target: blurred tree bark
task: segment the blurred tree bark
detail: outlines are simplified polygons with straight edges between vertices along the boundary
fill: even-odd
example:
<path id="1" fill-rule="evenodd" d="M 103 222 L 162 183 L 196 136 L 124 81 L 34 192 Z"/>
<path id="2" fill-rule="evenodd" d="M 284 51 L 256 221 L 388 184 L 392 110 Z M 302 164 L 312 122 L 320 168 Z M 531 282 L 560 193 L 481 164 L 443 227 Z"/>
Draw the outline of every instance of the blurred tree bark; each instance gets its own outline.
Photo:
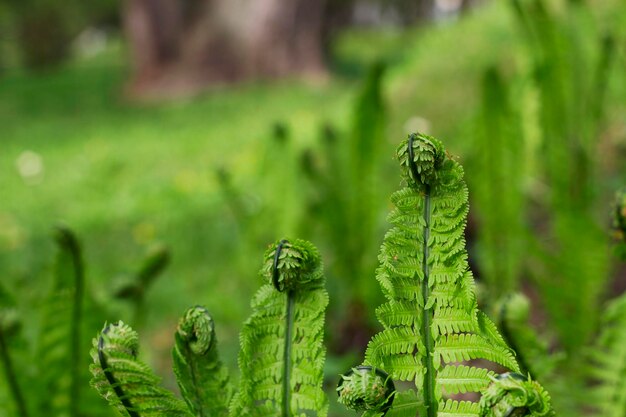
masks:
<path id="1" fill-rule="evenodd" d="M 131 84 L 131 93 L 147 96 L 179 95 L 193 93 L 209 85 L 228 83 L 248 79 L 273 78 L 291 75 L 318 77 L 324 73 L 322 46 L 322 28 L 325 0 L 125 0 L 123 4 L 123 16 L 125 31 L 130 44 L 133 73 Z"/>

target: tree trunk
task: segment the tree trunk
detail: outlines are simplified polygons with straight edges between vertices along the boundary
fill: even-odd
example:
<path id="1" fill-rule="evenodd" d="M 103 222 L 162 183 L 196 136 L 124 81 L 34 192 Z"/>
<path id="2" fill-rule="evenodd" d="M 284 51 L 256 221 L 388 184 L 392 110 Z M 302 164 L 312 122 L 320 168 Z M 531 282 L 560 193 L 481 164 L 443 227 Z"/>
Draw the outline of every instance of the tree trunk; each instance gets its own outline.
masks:
<path id="1" fill-rule="evenodd" d="M 130 85 L 132 94 L 148 97 L 192 94 L 209 86 L 251 79 L 275 78 L 290 75 L 311 77 L 318 76 L 324 72 L 322 53 L 322 25 L 325 0 L 125 0 L 123 10 L 125 31 L 131 48 L 133 75 Z"/>

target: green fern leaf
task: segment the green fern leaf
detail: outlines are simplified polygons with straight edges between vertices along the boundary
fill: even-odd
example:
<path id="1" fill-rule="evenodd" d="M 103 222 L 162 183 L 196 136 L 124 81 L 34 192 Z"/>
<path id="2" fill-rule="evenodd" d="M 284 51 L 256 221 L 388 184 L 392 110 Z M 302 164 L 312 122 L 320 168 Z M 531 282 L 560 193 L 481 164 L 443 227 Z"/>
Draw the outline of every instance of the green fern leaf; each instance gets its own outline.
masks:
<path id="1" fill-rule="evenodd" d="M 468 193 L 461 166 L 446 153 L 441 143 L 432 137 L 413 134 L 399 146 L 397 153 L 406 183 L 405 187 L 393 194 L 392 199 L 395 208 L 388 217 L 392 227 L 386 234 L 380 251 L 377 278 L 388 301 L 377 309 L 377 315 L 384 327 L 383 331 L 373 337 L 367 348 L 365 364 L 388 372 L 394 379 L 414 382 L 420 402 L 426 408 L 425 417 L 434 417 L 438 415 L 477 416 L 479 412 L 478 404 L 467 402 L 445 401 L 442 395 L 481 391 L 489 385 L 492 374 L 489 370 L 459 364 L 459 362 L 475 359 L 484 359 L 501 365 L 513 371 L 519 370 L 514 354 L 502 338 L 493 322 L 477 308 L 472 274 L 469 270 L 464 232 L 468 210 Z M 390 414 L 398 406 L 394 402 Z"/>
<path id="2" fill-rule="evenodd" d="M 440 412 L 437 414 L 441 417 L 476 417 L 479 415 L 480 411 L 479 405 L 473 402 L 465 401 L 446 400 L 439 405 Z"/>
<path id="3" fill-rule="evenodd" d="M 495 377 L 495 373 L 486 369 L 473 367 L 462 365 L 451 365 L 445 367 L 437 376 L 437 383 L 446 393 L 451 394 L 474 392 L 478 392 L 487 387 L 491 382 L 493 377 Z"/>
<path id="4" fill-rule="evenodd" d="M 93 347 L 90 353 L 93 360 L 90 370 L 93 376 L 91 384 L 105 400 L 125 417 L 192 417 L 185 403 L 160 386 L 160 379 L 153 373 L 149 367 L 137 359 L 137 353 L 139 345 L 137 333 L 121 321 L 117 324 L 106 326 L 99 337 L 93 339 Z"/>
<path id="5" fill-rule="evenodd" d="M 59 227 L 54 235 L 58 250 L 54 264 L 52 290 L 44 305 L 44 313 L 38 348 L 40 363 L 40 380 L 46 395 L 42 395 L 39 402 L 39 411 L 44 414 L 77 416 L 80 397 L 82 359 L 80 334 L 82 317 L 84 286 L 84 271 L 80 247 L 77 239 L 71 230 Z"/>
<path id="6" fill-rule="evenodd" d="M 325 351 L 323 345 L 323 326 L 328 297 L 324 287 L 325 280 L 319 255 L 317 249 L 307 241 L 295 240 L 291 242 L 282 241 L 271 247 L 265 254 L 265 263 L 261 272 L 267 283 L 257 292 L 252 302 L 253 313 L 244 324 L 240 337 L 241 347 L 239 362 L 241 373 L 240 389 L 233 399 L 230 412 L 232 417 L 247 416 L 298 416 L 304 413 L 324 417 L 327 412 L 327 402 L 322 388 Z"/>
<path id="7" fill-rule="evenodd" d="M 595 403 L 603 417 L 626 417 L 626 295 L 622 295 L 611 303 L 607 309 L 603 318 L 603 331 L 600 336 L 596 348 L 592 351 L 591 358 L 594 365 L 591 369 L 591 376 L 599 382 L 594 391 Z"/>
<path id="8" fill-rule="evenodd" d="M 222 364 L 218 357 L 217 345 L 213 321 L 205 308 L 201 307 L 189 308 L 180 321 L 175 336 L 176 343 L 173 352 L 173 359 L 174 369 L 181 392 L 190 409 L 197 417 L 216 417 L 228 415 L 228 406 L 232 396 L 232 388 L 229 381 L 228 371 Z"/>

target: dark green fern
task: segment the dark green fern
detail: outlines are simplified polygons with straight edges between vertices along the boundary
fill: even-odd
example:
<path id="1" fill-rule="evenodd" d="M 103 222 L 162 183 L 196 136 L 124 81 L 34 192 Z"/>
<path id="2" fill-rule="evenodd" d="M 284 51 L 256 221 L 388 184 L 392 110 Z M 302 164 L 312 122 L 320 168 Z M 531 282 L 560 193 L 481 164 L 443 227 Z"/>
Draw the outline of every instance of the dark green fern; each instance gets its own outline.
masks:
<path id="1" fill-rule="evenodd" d="M 450 416 L 479 416 L 481 412 L 478 403 L 454 400 L 451 396 L 459 393 L 481 392 L 491 385 L 495 376 L 493 371 L 462 363 L 474 359 L 485 359 L 515 372 L 520 371 L 514 352 L 508 347 L 489 318 L 477 308 L 473 279 L 468 267 L 464 231 L 468 209 L 468 193 L 463 177 L 463 168 L 446 153 L 441 142 L 429 136 L 413 134 L 398 147 L 398 156 L 407 186 L 393 194 L 392 201 L 395 206 L 389 217 L 392 227 L 388 232 L 381 247 L 377 277 L 387 301 L 377 309 L 377 316 L 385 328 L 368 343 L 365 364 L 386 371 L 394 380 L 413 381 L 417 393 L 413 402 L 413 416 L 423 406 L 426 410 L 423 417 Z M 365 412 L 367 416 L 380 415 L 375 412 Z M 395 403 L 388 414 L 394 416 Z"/>

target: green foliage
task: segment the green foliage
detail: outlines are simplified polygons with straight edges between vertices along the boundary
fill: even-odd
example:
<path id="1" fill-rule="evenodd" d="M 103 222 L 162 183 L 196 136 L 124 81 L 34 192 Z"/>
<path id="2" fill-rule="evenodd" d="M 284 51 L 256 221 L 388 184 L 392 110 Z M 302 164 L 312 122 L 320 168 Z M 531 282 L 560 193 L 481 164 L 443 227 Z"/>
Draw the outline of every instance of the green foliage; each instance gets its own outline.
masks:
<path id="1" fill-rule="evenodd" d="M 184 402 L 159 385 L 159 380 L 145 364 L 138 360 L 138 335 L 131 328 L 122 323 L 106 327 L 99 337 L 94 339 L 91 355 L 94 362 L 90 368 L 93 375 L 92 385 L 110 404 L 127 417 L 170 416 L 281 416 L 285 417 L 309 415 L 326 416 L 327 402 L 322 390 L 324 358 L 323 333 L 325 311 L 328 301 L 321 261 L 316 248 L 304 240 L 287 241 L 283 240 L 267 249 L 262 274 L 266 282 L 255 295 L 252 303 L 253 313 L 245 323 L 240 336 L 241 346 L 239 361 L 241 372 L 239 392 L 233 397 L 227 371 L 219 360 L 213 321 L 204 307 L 195 307 L 188 310 L 180 321 L 175 337 L 176 343 L 173 351 L 174 369 Z"/>
<path id="2" fill-rule="evenodd" d="M 153 374 L 149 367 L 137 359 L 139 344 L 137 333 L 122 322 L 112 325 L 106 325 L 103 331 L 93 341 L 91 356 L 94 362 L 89 368 L 93 376 L 91 384 L 98 392 L 104 398 L 124 416 L 129 417 L 181 416 L 188 417 L 193 416 L 187 409 L 186 404 L 171 393 L 159 386 L 159 378 Z"/>
<path id="3" fill-rule="evenodd" d="M 477 227 L 480 231 L 476 236 L 476 257 L 479 268 L 479 277 L 486 285 L 490 299 L 497 299 L 518 289 L 518 284 L 522 274 L 522 264 L 524 259 L 525 223 L 527 212 L 525 197 L 526 180 L 528 169 L 518 111 L 512 104 L 511 89 L 498 68 L 492 67 L 485 71 L 482 81 L 482 102 L 475 135 L 468 172 L 468 181 L 472 191 L 472 203 L 476 209 Z"/>
<path id="4" fill-rule="evenodd" d="M 155 245 L 148 252 L 143 259 L 139 268 L 135 273 L 125 276 L 117 283 L 117 287 L 113 292 L 114 297 L 118 299 L 128 301 L 131 305 L 134 311 L 133 316 L 133 320 L 138 327 L 143 326 L 145 319 L 145 300 L 146 294 L 160 274 L 162 273 L 169 264 L 170 260 L 170 255 L 169 251 L 165 246 L 159 245 Z"/>
<path id="5" fill-rule="evenodd" d="M 175 344 L 173 352 L 174 371 L 182 394 L 189 408 L 194 415 L 202 417 L 227 415 L 228 407 L 232 397 L 232 388 L 229 382 L 228 370 L 224 367 L 218 357 L 217 344 L 213 321 L 205 308 L 201 307 L 192 307 L 184 314 L 179 323 L 175 338 Z"/>
<path id="6" fill-rule="evenodd" d="M 48 394 L 39 398 L 38 414 L 43 415 L 47 414 L 77 416 L 81 389 L 84 382 L 81 378 L 82 360 L 81 326 L 83 311 L 84 288 L 85 284 L 84 269 L 80 247 L 76 237 L 68 228 L 58 228 L 55 237 L 58 249 L 51 292 L 43 307 L 43 320 L 38 350 L 40 380 L 43 388 Z"/>
<path id="7" fill-rule="evenodd" d="M 340 384 L 337 389 L 339 396 L 339 402 L 349 408 L 359 411 L 370 411 L 369 415 L 373 413 L 385 412 L 390 408 L 395 392 L 395 387 L 389 376 L 385 373 L 372 367 L 358 367 L 352 369 L 350 373 L 346 375 L 342 375 Z"/>
<path id="8" fill-rule="evenodd" d="M 596 217 L 601 201 L 598 190 L 602 189 L 598 144 L 606 119 L 604 103 L 615 50 L 609 27 L 600 31 L 594 25 L 591 6 L 572 3 L 559 10 L 545 0 L 512 0 L 511 4 L 517 21 L 527 42 L 531 60 L 527 82 L 537 98 L 537 126 L 539 133 L 538 159 L 545 188 L 539 195 L 544 232 L 536 234 L 532 245 L 536 261 L 532 271 L 546 309 L 559 336 L 559 341 L 572 361 L 582 354 L 579 347 L 589 341 L 598 322 L 600 301 L 610 273 L 603 223 Z"/>
<path id="9" fill-rule="evenodd" d="M 34 311 L 22 311 L 11 295 L 0 287 L 0 349 L 9 392 L 19 416 L 73 416 L 88 415 L 94 417 L 106 415 L 106 409 L 98 405 L 95 393 L 82 389 L 88 384 L 89 376 L 86 365 L 87 340 L 82 337 L 85 331 L 95 331 L 92 325 L 100 326 L 108 312 L 96 302 L 86 288 L 85 270 L 81 246 L 75 234 L 67 227 L 60 227 L 55 230 L 54 238 L 57 250 L 52 269 L 51 288 Z M 148 279 L 156 269 L 162 269 L 163 263 L 154 261 L 160 256 L 148 257 L 139 276 Z M 40 316 L 40 322 L 34 333 L 21 329 L 20 322 L 27 314 Z M 36 343 L 32 346 L 29 342 L 34 338 Z"/>
<path id="10" fill-rule="evenodd" d="M 282 241 L 266 250 L 262 275 L 266 282 L 255 295 L 252 302 L 253 313 L 245 322 L 240 336 L 241 344 L 239 363 L 241 372 L 240 389 L 234 399 L 231 410 L 231 416 L 256 416 L 279 415 L 284 417 L 300 415 L 307 410 L 321 416 L 326 415 L 327 403 L 322 387 L 325 352 L 323 345 L 324 321 L 325 310 L 328 302 L 321 262 L 318 252 L 310 243 L 299 239 L 292 242 Z"/>
<path id="11" fill-rule="evenodd" d="M 15 404 L 15 413 L 20 417 L 28 417 L 28 412 L 26 403 L 20 383 L 16 371 L 13 359 L 9 351 L 8 339 L 18 330 L 19 324 L 19 318 L 16 313 L 15 308 L 15 300 L 0 283 L 0 359 L 5 381 Z M 1 389 L 3 384 L 0 384 Z"/>
<path id="12" fill-rule="evenodd" d="M 550 397 L 546 391 L 536 382 L 519 374 L 511 373 L 507 373 L 498 376 L 490 386 L 484 391 L 480 401 L 481 416 L 488 417 L 516 417 L 520 416 L 539 417 L 545 417 L 555 415 L 550 406 Z"/>
<path id="13" fill-rule="evenodd" d="M 472 275 L 468 267 L 464 233 L 468 208 L 468 195 L 461 166 L 447 154 L 441 142 L 429 136 L 413 134 L 399 145 L 397 153 L 406 185 L 391 196 L 395 208 L 388 217 L 393 226 L 385 236 L 379 257 L 380 265 L 376 275 L 387 301 L 377 309 L 377 315 L 385 329 L 374 337 L 367 347 L 365 364 L 384 370 L 394 379 L 414 382 L 417 393 L 429 417 L 441 415 L 479 415 L 478 404 L 446 398 L 450 394 L 482 391 L 490 385 L 493 374 L 488 370 L 460 363 L 475 359 L 485 359 L 516 372 L 520 370 L 513 351 L 508 347 L 489 318 L 478 309 L 474 292 Z"/>
<path id="14" fill-rule="evenodd" d="M 542 379 L 553 373 L 556 367 L 562 359 L 562 355 L 551 353 L 548 344 L 529 323 L 530 307 L 530 302 L 523 294 L 515 293 L 502 300 L 499 307 L 498 324 L 504 338 L 511 347 L 517 354 L 517 360 L 523 373 L 527 373 L 534 378 Z"/>
<path id="15" fill-rule="evenodd" d="M 375 269 L 374 256 L 379 235 L 379 214 L 382 209 L 382 192 L 384 185 L 379 181 L 382 173 L 387 117 L 387 106 L 383 94 L 383 82 L 386 69 L 383 64 L 378 63 L 371 66 L 361 86 L 351 111 L 351 121 L 348 131 L 344 132 L 329 125 L 322 127 L 317 151 L 309 151 L 303 154 L 303 170 L 310 189 L 307 199 L 308 213 L 318 219 L 308 232 L 318 237 L 323 243 L 328 252 L 333 254 L 329 269 L 344 292 L 349 288 L 348 309 L 354 309 L 354 304 L 361 302 L 367 304 L 375 300 L 375 290 L 369 281 L 361 279 Z"/>
<path id="16" fill-rule="evenodd" d="M 622 295 L 610 303 L 604 314 L 602 331 L 594 348 L 591 352 L 592 365 L 590 369 L 591 377 L 595 380 L 596 384 L 590 405 L 596 408 L 596 415 L 606 417 L 622 417 L 626 415 L 626 295 Z"/>

